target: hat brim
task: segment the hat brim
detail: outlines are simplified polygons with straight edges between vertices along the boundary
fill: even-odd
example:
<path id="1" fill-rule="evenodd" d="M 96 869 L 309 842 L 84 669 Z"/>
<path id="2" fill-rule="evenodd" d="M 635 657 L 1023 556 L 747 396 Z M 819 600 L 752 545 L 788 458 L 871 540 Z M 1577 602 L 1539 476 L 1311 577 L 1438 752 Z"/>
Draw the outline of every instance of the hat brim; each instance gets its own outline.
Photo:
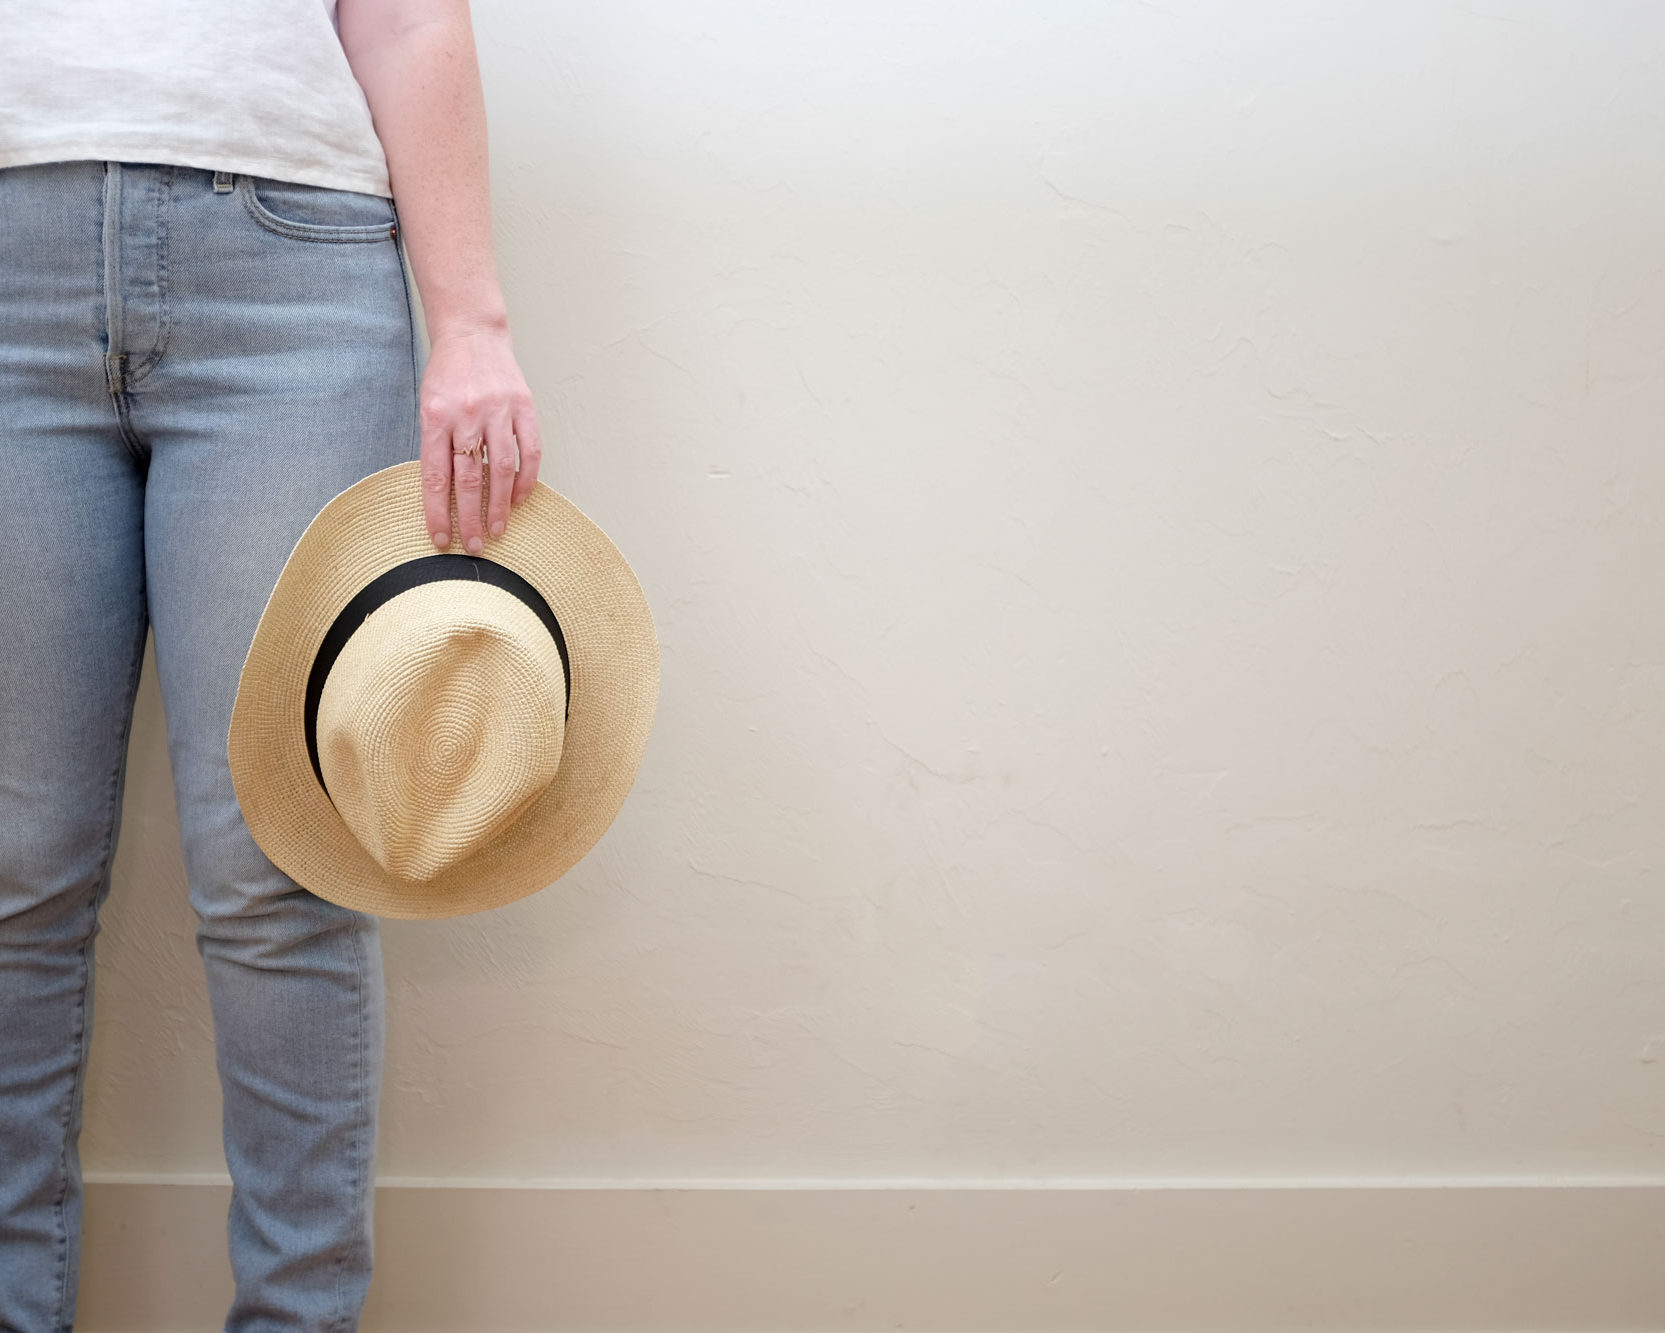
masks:
<path id="1" fill-rule="evenodd" d="M 412 919 L 456 916 L 501 906 L 548 887 L 582 858 L 612 823 L 634 780 L 653 721 L 659 682 L 658 646 L 646 598 L 628 562 L 598 526 L 563 496 L 541 483 L 515 508 L 502 536 L 486 539 L 483 557 L 507 566 L 534 586 L 556 614 L 569 649 L 571 688 L 560 761 L 555 777 L 504 833 L 425 883 L 393 877 L 359 844 L 319 783 L 308 754 L 304 721 L 307 680 L 320 645 L 341 610 L 367 583 L 404 562 L 434 554 L 422 510 L 420 463 L 407 461 L 374 474 L 329 501 L 301 536 L 276 583 L 245 658 L 229 729 L 228 754 L 236 795 L 256 845 L 288 876 L 320 898 L 378 916 Z"/>

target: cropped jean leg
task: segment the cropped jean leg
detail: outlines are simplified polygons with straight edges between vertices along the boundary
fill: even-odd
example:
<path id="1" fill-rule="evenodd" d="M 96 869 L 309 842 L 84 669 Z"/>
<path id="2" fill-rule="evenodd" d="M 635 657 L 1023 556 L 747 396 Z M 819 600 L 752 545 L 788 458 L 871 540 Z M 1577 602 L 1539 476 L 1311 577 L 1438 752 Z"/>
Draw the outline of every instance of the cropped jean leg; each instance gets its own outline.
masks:
<path id="1" fill-rule="evenodd" d="M 384 1031 L 382 963 L 375 919 L 326 903 L 278 871 L 250 839 L 230 779 L 225 743 L 240 668 L 267 597 L 294 543 L 328 498 L 375 470 L 416 457 L 419 354 L 392 202 L 372 196 L 168 165 L 73 162 L 0 169 L 0 462 L 12 505 L 0 563 L 0 1050 L 0 1331 L 66 1333 L 73 1323 L 80 1199 L 77 1140 L 90 1008 L 91 946 L 116 834 L 122 763 L 146 623 L 153 634 L 190 892 L 213 1017 L 226 1159 L 234 1185 L 227 1235 L 237 1294 L 224 1326 L 232 1333 L 356 1329 L 370 1276 L 373 1167 Z"/>

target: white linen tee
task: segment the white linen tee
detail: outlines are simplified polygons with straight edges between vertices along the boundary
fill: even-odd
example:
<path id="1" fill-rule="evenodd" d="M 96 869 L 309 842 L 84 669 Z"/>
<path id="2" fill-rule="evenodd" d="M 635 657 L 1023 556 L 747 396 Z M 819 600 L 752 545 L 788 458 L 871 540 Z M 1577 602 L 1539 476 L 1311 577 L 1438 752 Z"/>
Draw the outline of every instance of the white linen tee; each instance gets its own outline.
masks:
<path id="1" fill-rule="evenodd" d="M 391 196 L 385 156 L 365 98 L 340 45 L 333 0 L 0 0 L 0 167 L 85 159 L 176 164 Z"/>

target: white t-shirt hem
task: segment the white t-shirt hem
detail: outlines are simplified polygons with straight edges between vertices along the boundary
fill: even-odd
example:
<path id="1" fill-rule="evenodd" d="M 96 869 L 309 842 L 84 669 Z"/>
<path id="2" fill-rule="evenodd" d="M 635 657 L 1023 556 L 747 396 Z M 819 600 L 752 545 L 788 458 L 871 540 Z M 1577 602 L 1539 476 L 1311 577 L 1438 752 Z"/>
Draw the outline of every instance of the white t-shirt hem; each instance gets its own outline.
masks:
<path id="1" fill-rule="evenodd" d="M 189 150 L 147 143 L 140 158 L 128 146 L 94 141 L 79 141 L 0 150 L 0 168 L 86 160 L 158 163 L 263 177 L 276 180 L 365 193 L 391 199 L 392 193 L 386 172 L 371 174 L 343 170 L 340 166 L 277 158 L 264 158 L 213 153 L 212 157 Z"/>

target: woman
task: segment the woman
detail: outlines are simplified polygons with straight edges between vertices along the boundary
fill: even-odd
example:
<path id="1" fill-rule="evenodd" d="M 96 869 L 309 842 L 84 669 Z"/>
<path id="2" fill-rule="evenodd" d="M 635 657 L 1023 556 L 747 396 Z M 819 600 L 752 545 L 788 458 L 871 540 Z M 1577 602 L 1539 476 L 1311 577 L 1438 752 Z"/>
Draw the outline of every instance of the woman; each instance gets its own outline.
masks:
<path id="1" fill-rule="evenodd" d="M 370 1278 L 372 1170 L 383 1042 L 382 975 L 375 921 L 319 899 L 279 873 L 249 838 L 227 773 L 227 729 L 241 665 L 266 599 L 295 541 L 327 499 L 372 472 L 421 454 L 426 514 L 435 545 L 478 551 L 537 479 L 538 424 L 510 343 L 491 247 L 482 102 L 466 0 L 160 0 L 138 7 L 102 0 L 0 0 L 0 454 L 8 519 L 0 570 L 0 1318 L 17 1333 L 69 1331 L 74 1319 L 81 1195 L 77 1145 L 90 1017 L 93 942 L 116 837 L 128 730 L 147 626 L 153 631 L 188 875 L 213 1014 L 233 1196 L 228 1235 L 237 1291 L 227 1330 L 354 1329 Z M 420 286 L 431 350 L 423 368 L 400 241 Z"/>

